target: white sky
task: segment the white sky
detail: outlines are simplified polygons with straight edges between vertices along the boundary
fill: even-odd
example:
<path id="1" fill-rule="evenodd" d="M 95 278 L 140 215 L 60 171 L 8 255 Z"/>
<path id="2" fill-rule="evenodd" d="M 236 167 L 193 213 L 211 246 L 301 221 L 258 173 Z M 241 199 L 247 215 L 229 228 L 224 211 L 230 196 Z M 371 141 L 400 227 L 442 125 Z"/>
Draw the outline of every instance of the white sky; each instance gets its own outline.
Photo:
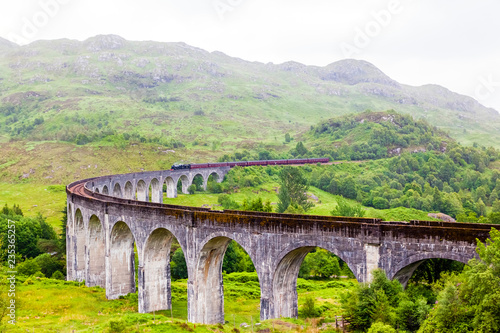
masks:
<path id="1" fill-rule="evenodd" d="M 1 0 L 0 5 L 0 36 L 22 45 L 40 39 L 68 38 L 81 40 L 100 34 L 116 34 L 130 40 L 180 41 L 210 51 L 217 50 L 246 60 L 279 63 L 292 60 L 306 64 L 323 66 L 347 57 L 368 60 L 392 78 L 404 84 L 419 85 L 431 83 L 443 85 L 453 91 L 471 96 L 483 104 L 500 110 L 500 1 L 496 0 L 446 0 L 194 0 L 187 1 L 161 0 L 99 0 L 25 0 L 17 1 Z"/>

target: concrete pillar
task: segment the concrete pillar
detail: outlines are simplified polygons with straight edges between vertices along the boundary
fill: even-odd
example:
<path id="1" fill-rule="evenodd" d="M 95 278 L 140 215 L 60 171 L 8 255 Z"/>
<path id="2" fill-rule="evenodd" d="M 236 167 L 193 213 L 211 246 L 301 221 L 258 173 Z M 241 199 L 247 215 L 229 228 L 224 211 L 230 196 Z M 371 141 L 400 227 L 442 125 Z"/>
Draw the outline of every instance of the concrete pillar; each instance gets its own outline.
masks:
<path id="1" fill-rule="evenodd" d="M 359 282 L 371 282 L 373 279 L 372 271 L 380 267 L 379 265 L 380 257 L 380 244 L 368 244 L 368 243 L 364 245 L 365 257 L 366 257 L 365 270 L 363 275 L 364 281 Z"/>
<path id="2" fill-rule="evenodd" d="M 216 237 L 208 242 L 203 248 L 198 257 L 195 261 L 196 267 L 193 274 L 189 277 L 188 286 L 188 318 L 189 322 L 196 323 L 209 324 L 224 323 L 224 303 L 223 290 L 222 265 L 224 254 L 231 239 L 224 237 Z"/>
<path id="3" fill-rule="evenodd" d="M 74 218 L 73 205 L 68 202 L 67 211 L 66 239 L 66 254 L 67 280 L 69 281 L 75 279 L 74 275 L 75 255 L 73 250 L 74 244 L 73 246 L 74 224 Z"/>
<path id="4" fill-rule="evenodd" d="M 176 198 L 177 196 L 177 185 L 172 178 L 173 177 L 167 177 L 165 183 L 166 183 L 167 191 L 167 198 Z"/>
<path id="5" fill-rule="evenodd" d="M 135 200 L 135 193 L 134 188 L 132 182 L 128 181 L 125 183 L 124 190 L 124 198 L 127 199 L 131 200 Z"/>
<path id="6" fill-rule="evenodd" d="M 73 270 L 74 268 L 73 280 L 80 281 L 84 281 L 86 274 L 86 257 L 87 259 L 86 250 L 86 233 L 83 216 L 81 211 L 78 208 L 75 213 L 75 229 L 73 237 L 73 241 L 74 261 Z"/>
<path id="7" fill-rule="evenodd" d="M 190 185 L 189 180 L 187 176 L 188 175 L 181 175 L 179 179 L 181 180 L 182 186 L 182 193 L 185 194 L 189 194 L 188 189 L 188 188 L 191 184 Z M 177 187 L 177 184 L 176 185 Z"/>
<path id="8" fill-rule="evenodd" d="M 139 312 L 143 313 L 169 309 L 171 308 L 171 294 L 170 257 L 170 251 L 173 235 L 165 229 L 156 229 L 149 237 L 145 244 L 142 257 L 144 259 L 139 258 L 139 274 L 138 285 L 139 295 Z"/>
<path id="9" fill-rule="evenodd" d="M 148 201 L 148 189 L 146 184 L 144 180 L 139 180 L 137 184 L 137 200 L 140 201 Z"/>
<path id="10" fill-rule="evenodd" d="M 135 275 L 134 240 L 133 236 L 128 226 L 123 222 L 117 222 L 114 226 L 110 234 L 109 247 L 106 258 L 106 297 L 109 299 L 115 299 L 122 295 L 135 292 Z"/>
<path id="11" fill-rule="evenodd" d="M 99 286 L 105 289 L 105 233 L 101 222 L 94 214 L 89 221 L 87 243 L 88 244 L 87 251 L 88 260 L 87 264 L 86 285 L 90 287 L 95 286 Z"/>
<path id="12" fill-rule="evenodd" d="M 285 256 L 278 265 L 273 277 L 272 288 L 272 305 L 269 310 L 273 309 L 274 311 L 269 314 L 271 318 L 278 318 L 283 317 L 294 318 L 298 318 L 298 310 L 297 291 L 296 287 L 298 274 L 302 263 L 305 257 L 315 247 L 303 247 L 292 251 Z"/>
<path id="13" fill-rule="evenodd" d="M 260 266 L 258 270 L 260 289 L 261 289 L 260 308 L 260 317 L 261 321 L 264 320 L 275 318 L 274 314 L 273 293 L 272 283 L 273 279 L 274 272 L 270 270 L 270 265 L 265 264 Z"/>
<path id="14" fill-rule="evenodd" d="M 155 178 L 154 177 L 151 181 L 150 185 L 151 189 L 151 202 L 157 203 L 161 203 L 162 201 L 162 189 L 160 186 L 160 182 Z"/>

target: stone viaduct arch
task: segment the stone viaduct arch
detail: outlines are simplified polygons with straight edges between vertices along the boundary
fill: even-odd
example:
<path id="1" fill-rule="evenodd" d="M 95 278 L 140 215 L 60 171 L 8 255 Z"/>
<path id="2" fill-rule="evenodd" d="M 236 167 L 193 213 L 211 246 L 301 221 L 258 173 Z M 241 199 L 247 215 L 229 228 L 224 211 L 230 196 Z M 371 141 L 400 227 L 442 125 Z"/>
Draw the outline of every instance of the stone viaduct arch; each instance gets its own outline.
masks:
<path id="1" fill-rule="evenodd" d="M 168 170 L 101 177 L 79 181 L 68 185 L 67 267 L 69 280 L 85 280 L 88 286 L 98 285 L 105 286 L 107 299 L 113 299 L 128 293 L 138 291 L 140 313 L 171 308 L 169 255 L 171 243 L 175 236 L 183 251 L 188 269 L 188 321 L 198 323 L 215 323 L 224 321 L 223 302 L 222 260 L 229 242 L 234 239 L 247 251 L 257 271 L 261 292 L 261 319 L 297 316 L 296 278 L 305 255 L 315 247 L 321 247 L 337 255 L 344 260 L 360 282 L 370 281 L 370 271 L 376 268 L 383 268 L 390 277 L 406 283 L 416 267 L 427 258 L 443 258 L 466 262 L 475 255 L 476 238 L 483 241 L 488 237 L 492 225 L 420 221 L 402 222 L 383 222 L 377 219 L 298 215 L 233 211 L 214 211 L 204 208 L 164 205 L 162 187 L 166 184 L 168 197 L 175 196 L 178 180 L 191 181 L 199 172 L 206 181 L 210 174 L 217 173 L 220 182 L 229 168 L 169 171 Z M 138 256 L 138 285 L 135 284 L 135 268 L 134 245 Z M 136 197 L 132 199 L 125 195 L 130 188 Z M 104 193 L 111 190 L 112 195 Z"/>

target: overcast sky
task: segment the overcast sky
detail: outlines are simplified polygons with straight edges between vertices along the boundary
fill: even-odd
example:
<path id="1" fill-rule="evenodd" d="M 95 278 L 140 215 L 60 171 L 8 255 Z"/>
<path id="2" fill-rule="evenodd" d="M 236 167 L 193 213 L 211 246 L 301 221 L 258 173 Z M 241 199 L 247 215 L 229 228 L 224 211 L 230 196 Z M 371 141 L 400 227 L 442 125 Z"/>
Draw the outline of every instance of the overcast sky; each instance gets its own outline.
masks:
<path id="1" fill-rule="evenodd" d="M 432 83 L 444 86 L 453 91 L 471 96 L 483 104 L 500 110 L 500 0 L 469 1 L 463 0 L 301 0 L 192 0 L 188 1 L 158 0 L 119 0 L 32 0 L 12 1 L 2 0 L 0 4 L 0 36 L 20 44 L 26 44 L 39 39 L 71 38 L 81 40 L 100 34 L 116 34 L 130 40 L 180 41 L 210 51 L 217 50 L 245 60 L 280 63 L 291 60 L 306 64 L 323 66 L 345 58 L 363 59 L 372 63 L 392 78 L 404 84 L 417 85 Z"/>

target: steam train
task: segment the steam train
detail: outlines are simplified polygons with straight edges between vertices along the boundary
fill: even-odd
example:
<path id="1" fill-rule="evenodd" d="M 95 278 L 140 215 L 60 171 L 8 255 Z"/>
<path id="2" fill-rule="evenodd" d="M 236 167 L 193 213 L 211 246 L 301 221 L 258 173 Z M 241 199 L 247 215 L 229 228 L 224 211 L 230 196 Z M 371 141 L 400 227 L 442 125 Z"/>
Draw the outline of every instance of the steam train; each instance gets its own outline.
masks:
<path id="1" fill-rule="evenodd" d="M 276 160 L 270 160 L 248 161 L 226 162 L 211 163 L 195 164 L 184 164 L 172 165 L 171 170 L 197 169 L 213 167 L 231 167 L 240 166 L 244 167 L 249 166 L 256 166 L 279 165 L 306 164 L 326 163 L 329 162 L 329 158 L 307 158 L 305 159 L 298 159 Z"/>

